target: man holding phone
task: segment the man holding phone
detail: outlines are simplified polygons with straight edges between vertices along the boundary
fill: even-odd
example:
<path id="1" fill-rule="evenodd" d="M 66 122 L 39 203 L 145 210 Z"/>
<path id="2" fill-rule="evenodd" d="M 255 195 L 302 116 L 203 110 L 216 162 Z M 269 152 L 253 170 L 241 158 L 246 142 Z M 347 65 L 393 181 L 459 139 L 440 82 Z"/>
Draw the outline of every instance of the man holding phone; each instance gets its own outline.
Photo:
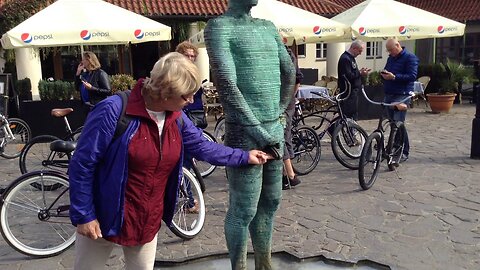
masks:
<path id="1" fill-rule="evenodd" d="M 350 48 L 342 54 L 339 60 L 338 65 L 338 79 L 340 91 L 342 92 L 346 91 L 346 79 L 351 85 L 351 91 L 350 95 L 347 100 L 342 101 L 340 105 L 345 116 L 354 120 L 358 120 L 358 93 L 361 89 L 362 85 L 362 76 L 366 76 L 371 70 L 367 68 L 363 68 L 359 69 L 356 62 L 355 58 L 360 55 L 361 55 L 364 49 L 365 45 L 362 41 L 356 40 L 350 44 Z M 345 92 L 341 97 L 345 97 L 349 94 Z"/>
<path id="2" fill-rule="evenodd" d="M 403 100 L 413 91 L 414 83 L 417 78 L 417 72 L 419 60 L 413 53 L 408 52 L 405 48 L 401 46 L 397 39 L 392 38 L 387 40 L 386 44 L 386 48 L 389 53 L 386 65 L 383 71 L 381 71 L 381 75 L 384 80 L 384 88 L 385 96 L 384 100 L 386 103 L 390 103 Z M 387 107 L 388 117 L 393 120 L 405 122 L 406 116 L 406 110 L 399 110 L 397 107 L 393 108 Z M 409 142 L 408 135 L 405 128 L 404 145 L 403 155 L 400 162 L 403 162 L 407 160 L 409 156 Z"/>

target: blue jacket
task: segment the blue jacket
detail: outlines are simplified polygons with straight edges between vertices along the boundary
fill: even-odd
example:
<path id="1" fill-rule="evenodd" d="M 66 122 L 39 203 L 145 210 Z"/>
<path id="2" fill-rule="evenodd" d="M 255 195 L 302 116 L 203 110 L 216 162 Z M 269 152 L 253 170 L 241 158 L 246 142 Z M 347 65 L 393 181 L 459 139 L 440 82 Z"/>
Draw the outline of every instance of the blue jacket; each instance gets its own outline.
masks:
<path id="1" fill-rule="evenodd" d="M 419 60 L 415 55 L 409 52 L 404 48 L 403 48 L 402 52 L 395 57 L 389 56 L 386 63 L 385 70 L 392 72 L 395 76 L 395 80 L 383 80 L 385 94 L 402 95 L 407 95 L 413 90 L 414 86 L 414 82 L 417 78 L 417 72 Z"/>
<path id="2" fill-rule="evenodd" d="M 69 166 L 70 196 L 71 201 L 70 210 L 70 217 L 73 225 L 83 224 L 95 219 L 99 221 L 103 236 L 114 236 L 120 234 L 123 221 L 124 198 L 128 174 L 128 146 L 130 141 L 139 127 L 140 121 L 137 117 L 131 122 L 123 135 L 112 141 L 117 121 L 121 113 L 122 103 L 121 99 L 118 95 L 114 95 L 97 104 L 90 113 L 86 122 L 76 149 Z M 165 192 L 163 221 L 170 227 L 173 217 L 179 185 L 182 177 L 182 170 L 183 152 L 187 151 L 192 156 L 200 160 L 204 160 L 216 165 L 239 166 L 248 164 L 248 152 L 209 142 L 202 135 L 202 131 L 194 126 L 187 116 L 182 112 L 180 117 L 175 121 L 182 137 L 182 156 L 168 179 Z M 128 102 L 129 106 L 132 99 L 141 95 L 133 90 Z"/>

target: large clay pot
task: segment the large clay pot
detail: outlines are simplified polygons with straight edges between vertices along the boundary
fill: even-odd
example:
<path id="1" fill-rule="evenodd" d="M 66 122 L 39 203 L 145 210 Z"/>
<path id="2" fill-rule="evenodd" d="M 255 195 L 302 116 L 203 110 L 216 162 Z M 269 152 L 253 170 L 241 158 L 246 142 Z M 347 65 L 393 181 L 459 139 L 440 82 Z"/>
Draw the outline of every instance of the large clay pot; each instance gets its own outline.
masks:
<path id="1" fill-rule="evenodd" d="M 427 99 L 430 105 L 431 110 L 435 113 L 448 112 L 451 108 L 455 99 L 456 94 L 455 93 L 449 94 L 439 94 L 433 93 L 431 94 L 427 94 Z"/>

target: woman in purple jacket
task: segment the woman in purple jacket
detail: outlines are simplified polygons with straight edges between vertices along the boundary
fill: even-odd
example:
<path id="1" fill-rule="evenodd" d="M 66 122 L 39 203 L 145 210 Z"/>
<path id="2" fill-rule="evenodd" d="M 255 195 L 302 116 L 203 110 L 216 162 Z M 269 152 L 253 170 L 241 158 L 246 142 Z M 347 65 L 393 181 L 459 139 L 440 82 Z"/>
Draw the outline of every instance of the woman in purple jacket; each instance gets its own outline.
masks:
<path id="1" fill-rule="evenodd" d="M 200 81 L 198 71 L 192 62 L 179 53 L 169 53 L 158 61 L 151 72 L 151 78 L 140 80 L 130 94 L 125 113 L 133 118 L 123 135 L 113 139 L 116 125 L 122 110 L 122 102 L 120 97 L 116 95 L 108 98 L 96 105 L 89 115 L 69 168 L 71 206 L 70 211 L 71 221 L 77 228 L 75 269 L 103 269 L 113 247 L 117 244 L 122 246 L 125 258 L 126 269 L 153 269 L 157 238 L 162 218 L 168 226 L 172 221 L 173 213 L 182 172 L 181 170 L 184 151 L 201 160 L 205 160 L 213 164 L 228 166 L 247 166 L 247 164 L 264 164 L 269 157 L 264 152 L 253 150 L 247 152 L 206 141 L 201 133 L 181 111 L 184 106 L 192 102 Z"/>

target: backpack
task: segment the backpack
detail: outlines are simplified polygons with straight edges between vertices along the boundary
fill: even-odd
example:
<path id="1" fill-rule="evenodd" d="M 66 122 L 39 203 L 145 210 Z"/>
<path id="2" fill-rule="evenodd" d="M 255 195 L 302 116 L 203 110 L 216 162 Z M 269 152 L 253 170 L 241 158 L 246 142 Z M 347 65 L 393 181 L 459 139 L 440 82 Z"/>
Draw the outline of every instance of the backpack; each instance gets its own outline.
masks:
<path id="1" fill-rule="evenodd" d="M 122 108 L 121 113 L 117 122 L 113 138 L 112 140 L 114 140 L 123 135 L 123 134 L 126 130 L 129 124 L 133 119 L 133 117 L 126 115 L 126 108 L 128 101 L 129 96 L 131 92 L 131 90 L 127 90 L 125 91 L 121 91 L 116 93 L 117 95 L 121 97 L 122 103 Z"/>
<path id="2" fill-rule="evenodd" d="M 134 118 L 130 116 L 126 115 L 126 108 L 131 90 L 125 90 L 127 91 L 122 91 L 115 93 L 120 96 L 122 101 L 122 108 L 121 113 L 117 122 L 113 138 L 112 140 L 116 139 L 124 134 L 129 124 Z M 183 127 L 183 119 L 184 118 L 180 117 L 180 122 Z"/>

